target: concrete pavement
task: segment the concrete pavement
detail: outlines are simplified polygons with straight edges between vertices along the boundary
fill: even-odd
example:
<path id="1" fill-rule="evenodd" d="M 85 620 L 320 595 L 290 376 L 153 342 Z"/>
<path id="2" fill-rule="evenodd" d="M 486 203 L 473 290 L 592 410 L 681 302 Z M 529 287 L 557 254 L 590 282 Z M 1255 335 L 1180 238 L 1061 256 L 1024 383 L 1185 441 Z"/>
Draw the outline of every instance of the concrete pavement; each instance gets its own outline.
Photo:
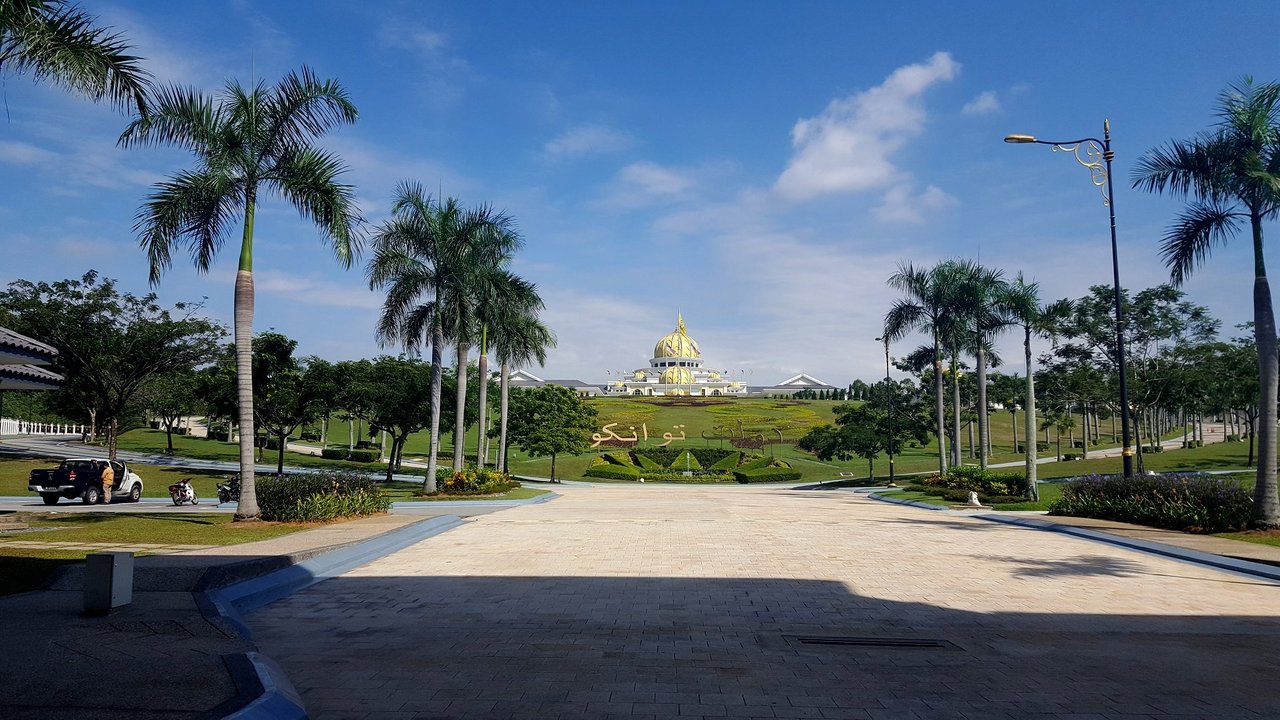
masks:
<path id="1" fill-rule="evenodd" d="M 557 502 L 511 509 L 484 517 L 258 610 L 247 619 L 261 648 L 285 668 L 315 718 L 604 718 L 611 717 L 1040 718 L 1115 719 L 1182 717 L 1280 717 L 1273 670 L 1280 665 L 1280 585 L 1069 536 L 872 501 L 855 493 L 821 493 L 771 488 L 563 487 Z"/>

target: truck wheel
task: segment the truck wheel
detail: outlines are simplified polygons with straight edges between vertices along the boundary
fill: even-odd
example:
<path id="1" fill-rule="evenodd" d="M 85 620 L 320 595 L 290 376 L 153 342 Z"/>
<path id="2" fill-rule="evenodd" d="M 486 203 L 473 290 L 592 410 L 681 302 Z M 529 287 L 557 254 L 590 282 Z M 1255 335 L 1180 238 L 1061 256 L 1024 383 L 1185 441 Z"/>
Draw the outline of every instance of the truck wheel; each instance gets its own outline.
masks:
<path id="1" fill-rule="evenodd" d="M 101 492 L 96 486 L 90 486 L 85 491 L 83 495 L 83 503 L 90 505 L 97 504 L 101 499 Z"/>
<path id="2" fill-rule="evenodd" d="M 130 490 L 127 502 L 138 502 L 140 501 L 142 489 L 140 484 L 135 483 Z"/>
<path id="3" fill-rule="evenodd" d="M 43 501 L 45 505 L 56 505 L 59 501 L 61 497 L 57 494 L 42 494 L 41 496 Z"/>

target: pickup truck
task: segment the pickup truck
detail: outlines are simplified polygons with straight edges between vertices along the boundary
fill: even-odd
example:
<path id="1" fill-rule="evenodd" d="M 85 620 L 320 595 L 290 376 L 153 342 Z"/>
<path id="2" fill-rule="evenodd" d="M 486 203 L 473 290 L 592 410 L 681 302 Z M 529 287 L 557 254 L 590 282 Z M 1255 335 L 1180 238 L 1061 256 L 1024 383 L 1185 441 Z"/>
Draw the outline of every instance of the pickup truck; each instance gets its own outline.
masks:
<path id="1" fill-rule="evenodd" d="M 39 494 L 46 505 L 56 505 L 61 498 L 80 499 L 86 504 L 97 504 L 102 498 L 101 468 L 102 460 L 87 458 L 65 459 L 57 469 L 33 469 L 30 474 L 28 490 Z M 112 500 L 119 498 L 135 503 L 141 498 L 143 487 L 142 479 L 121 461 L 110 461 L 114 472 L 114 483 L 112 491 Z"/>

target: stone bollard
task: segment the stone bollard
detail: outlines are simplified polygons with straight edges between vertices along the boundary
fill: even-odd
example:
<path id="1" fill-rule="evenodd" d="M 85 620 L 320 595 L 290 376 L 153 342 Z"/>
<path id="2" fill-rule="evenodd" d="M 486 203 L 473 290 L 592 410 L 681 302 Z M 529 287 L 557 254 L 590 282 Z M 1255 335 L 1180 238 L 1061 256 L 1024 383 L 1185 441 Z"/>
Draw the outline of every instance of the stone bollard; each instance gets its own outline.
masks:
<path id="1" fill-rule="evenodd" d="M 132 600 L 134 557 L 133 552 L 109 552 L 91 554 L 86 557 L 84 600 L 85 613 L 91 615 L 106 615 L 114 608 L 129 604 Z"/>

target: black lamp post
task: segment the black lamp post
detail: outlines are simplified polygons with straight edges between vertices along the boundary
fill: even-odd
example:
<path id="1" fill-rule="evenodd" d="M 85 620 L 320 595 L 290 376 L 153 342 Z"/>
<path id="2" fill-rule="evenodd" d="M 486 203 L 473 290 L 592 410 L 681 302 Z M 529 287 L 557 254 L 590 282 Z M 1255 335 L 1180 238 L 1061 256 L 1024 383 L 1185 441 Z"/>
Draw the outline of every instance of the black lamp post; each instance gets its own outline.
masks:
<path id="1" fill-rule="evenodd" d="M 1120 384 L 1120 401 L 1122 417 L 1123 463 L 1124 478 L 1132 478 L 1134 450 L 1131 445 L 1127 376 L 1123 331 L 1123 312 L 1117 246 L 1112 177 L 1112 162 L 1114 155 L 1110 145 L 1109 120 L 1104 120 L 1104 136 L 1102 141 L 1092 137 L 1062 142 L 1044 141 L 1029 135 L 1011 134 L 1004 138 L 1006 143 L 1025 144 L 1030 143 L 1048 145 L 1055 151 L 1071 152 L 1078 163 L 1090 171 L 1093 184 L 1102 190 L 1104 205 L 1109 209 L 1116 327 L 1117 356 Z"/>
<path id="2" fill-rule="evenodd" d="M 888 408 L 888 439 L 887 444 L 889 475 L 889 484 L 893 485 L 895 481 L 894 456 L 894 433 L 893 429 L 894 411 L 894 400 L 891 388 L 889 348 L 889 338 L 886 334 L 884 337 L 876 338 L 877 341 L 883 341 L 885 349 L 885 360 L 886 366 L 885 385 Z"/>

